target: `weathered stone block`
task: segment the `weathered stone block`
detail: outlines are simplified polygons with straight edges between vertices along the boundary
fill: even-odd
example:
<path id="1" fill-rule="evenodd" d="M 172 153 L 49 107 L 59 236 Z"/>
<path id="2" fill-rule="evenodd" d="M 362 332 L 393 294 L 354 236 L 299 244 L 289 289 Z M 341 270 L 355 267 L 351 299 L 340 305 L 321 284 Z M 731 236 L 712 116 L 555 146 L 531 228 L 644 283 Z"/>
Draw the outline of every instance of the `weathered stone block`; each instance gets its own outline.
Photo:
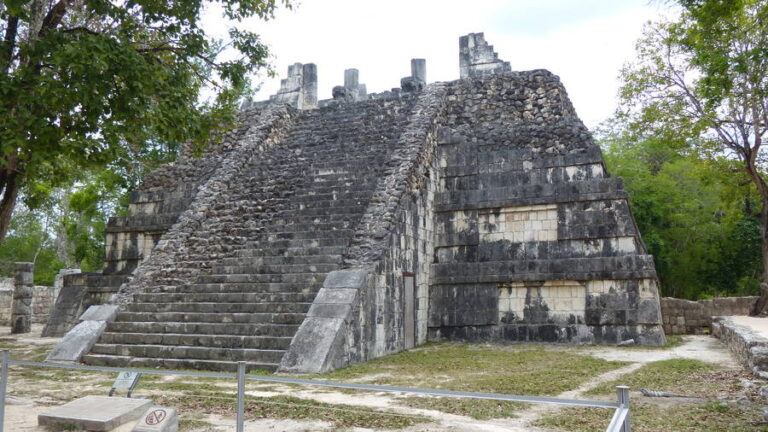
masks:
<path id="1" fill-rule="evenodd" d="M 87 354 L 107 327 L 106 321 L 83 321 L 68 332 L 54 348 L 44 361 L 51 362 L 79 362 L 83 355 Z"/>

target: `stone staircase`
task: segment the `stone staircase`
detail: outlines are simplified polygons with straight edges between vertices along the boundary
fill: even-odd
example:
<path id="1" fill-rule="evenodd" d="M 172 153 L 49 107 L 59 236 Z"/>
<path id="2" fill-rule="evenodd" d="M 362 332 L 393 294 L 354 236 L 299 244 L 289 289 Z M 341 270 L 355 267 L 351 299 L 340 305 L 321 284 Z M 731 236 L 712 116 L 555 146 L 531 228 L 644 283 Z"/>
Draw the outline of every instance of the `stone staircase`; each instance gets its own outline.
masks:
<path id="1" fill-rule="evenodd" d="M 233 371 L 237 361 L 246 361 L 249 369 L 275 370 L 306 314 L 327 273 L 341 268 L 344 254 L 370 201 L 378 179 L 410 116 L 416 98 L 404 98 L 325 107 L 317 110 L 300 112 L 294 124 L 283 140 L 247 167 L 248 176 L 232 187 L 215 208 L 215 217 L 207 217 L 205 229 L 189 237 L 199 253 L 184 257 L 186 265 L 197 265 L 201 270 L 193 283 L 156 286 L 152 291 L 137 294 L 83 359 L 86 364 L 116 366 L 186 368 Z M 207 251 L 222 252 L 213 260 Z"/>

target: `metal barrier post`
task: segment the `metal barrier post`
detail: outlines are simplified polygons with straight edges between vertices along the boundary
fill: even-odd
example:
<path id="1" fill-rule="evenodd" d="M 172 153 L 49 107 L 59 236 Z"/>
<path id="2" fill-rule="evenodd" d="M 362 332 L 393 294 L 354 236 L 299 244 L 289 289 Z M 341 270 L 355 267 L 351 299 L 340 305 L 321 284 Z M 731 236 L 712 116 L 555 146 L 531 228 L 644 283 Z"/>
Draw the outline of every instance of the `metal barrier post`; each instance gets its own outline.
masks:
<path id="1" fill-rule="evenodd" d="M 3 432 L 4 428 L 4 423 L 5 403 L 7 387 L 8 377 L 8 365 L 10 358 L 10 354 L 9 350 L 2 350 L 2 364 L 0 367 L 0 432 Z"/>
<path id="2" fill-rule="evenodd" d="M 631 432 L 630 409 L 630 402 L 629 387 L 625 386 L 616 386 L 617 392 L 618 403 L 627 410 L 626 416 L 620 428 L 620 432 Z"/>
<path id="3" fill-rule="evenodd" d="M 237 417 L 236 432 L 244 432 L 244 408 L 245 386 L 245 379 L 246 363 L 242 361 L 238 362 L 237 379 L 238 388 L 237 401 Z"/>

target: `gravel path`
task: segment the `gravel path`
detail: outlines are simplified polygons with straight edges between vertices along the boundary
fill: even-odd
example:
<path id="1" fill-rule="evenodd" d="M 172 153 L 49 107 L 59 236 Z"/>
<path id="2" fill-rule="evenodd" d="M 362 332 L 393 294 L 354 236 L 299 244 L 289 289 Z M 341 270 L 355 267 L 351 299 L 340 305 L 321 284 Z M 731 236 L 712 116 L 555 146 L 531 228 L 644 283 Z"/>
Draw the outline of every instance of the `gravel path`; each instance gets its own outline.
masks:
<path id="1" fill-rule="evenodd" d="M 273 386 L 277 392 L 333 404 L 343 404 L 392 410 L 401 414 L 414 414 L 428 416 L 434 421 L 399 430 L 405 432 L 447 431 L 458 432 L 545 432 L 530 425 L 543 415 L 550 414 L 562 407 L 553 405 L 533 405 L 518 412 L 518 417 L 511 419 L 500 419 L 480 421 L 466 417 L 429 410 L 399 406 L 397 396 L 385 393 L 353 394 L 324 390 L 320 391 Z M 592 378 L 577 388 L 561 393 L 556 397 L 574 399 L 590 399 L 584 393 L 604 382 L 615 380 L 642 367 L 646 363 L 675 358 L 690 358 L 719 364 L 729 367 L 736 367 L 737 363 L 726 348 L 714 338 L 707 336 L 685 336 L 683 345 L 670 349 L 633 349 L 609 347 L 591 347 L 577 352 L 583 355 L 589 355 L 606 360 L 630 362 L 628 365 Z M 6 429 L 21 432 L 38 431 L 36 415 L 49 408 L 36 404 L 32 399 L 11 400 L 6 407 Z M 281 431 L 288 432 L 333 430 L 333 424 L 319 421 L 306 421 L 266 419 L 246 422 L 246 431 Z M 203 429 L 199 431 L 232 431 L 234 424 L 234 419 L 211 415 L 202 419 L 211 423 L 215 427 Z M 738 317 L 740 325 L 760 326 L 768 338 L 768 319 Z M 24 337 L 24 343 L 35 344 L 52 344 L 55 340 L 46 340 L 29 335 Z M 272 391 L 248 391 L 255 396 L 272 396 L 278 393 Z M 360 432 L 369 430 L 356 428 L 350 431 Z"/>

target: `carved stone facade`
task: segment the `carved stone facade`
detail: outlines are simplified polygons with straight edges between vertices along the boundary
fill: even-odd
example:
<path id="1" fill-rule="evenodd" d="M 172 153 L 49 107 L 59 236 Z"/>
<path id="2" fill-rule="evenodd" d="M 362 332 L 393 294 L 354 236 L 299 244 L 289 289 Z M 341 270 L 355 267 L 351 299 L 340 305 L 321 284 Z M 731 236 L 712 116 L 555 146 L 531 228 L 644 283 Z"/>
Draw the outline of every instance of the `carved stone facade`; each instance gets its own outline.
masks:
<path id="1" fill-rule="evenodd" d="M 110 300 L 123 308 L 84 361 L 93 364 L 233 369 L 239 359 L 249 362 L 249 367 L 290 372 L 320 372 L 403 350 L 429 340 L 490 340 L 503 342 L 628 343 L 663 345 L 655 267 L 638 234 L 621 181 L 608 175 L 599 149 L 576 114 L 558 77 L 545 70 L 512 73 L 479 33 L 460 38 L 461 80 L 426 85 L 426 62 L 413 59 L 411 76 L 403 79 L 400 88 L 372 95 L 363 90 L 356 70 L 348 69 L 333 101 L 306 102 L 316 70 L 300 64 L 292 66 L 280 92 L 268 102 L 247 103 L 240 117 L 241 125 L 198 160 L 184 154 L 178 162 L 151 174 L 134 196 L 130 216 L 110 222 L 107 274 L 127 278 Z"/>

